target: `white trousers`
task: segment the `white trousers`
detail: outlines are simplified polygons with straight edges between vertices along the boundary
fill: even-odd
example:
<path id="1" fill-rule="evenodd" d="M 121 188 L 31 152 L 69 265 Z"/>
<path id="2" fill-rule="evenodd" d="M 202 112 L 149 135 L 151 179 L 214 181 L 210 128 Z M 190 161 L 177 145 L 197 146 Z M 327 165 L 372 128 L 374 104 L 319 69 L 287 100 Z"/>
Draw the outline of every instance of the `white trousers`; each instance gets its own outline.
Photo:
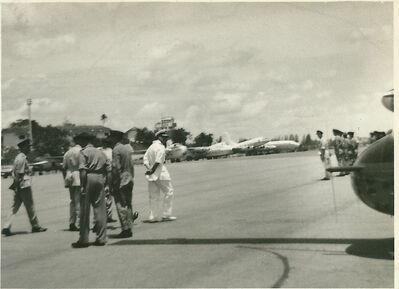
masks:
<path id="1" fill-rule="evenodd" d="M 173 195 L 174 192 L 172 184 L 170 180 L 158 180 L 154 181 L 148 181 L 149 201 L 150 213 L 149 218 L 150 220 L 154 219 L 159 220 L 163 217 L 167 217 L 172 215 Z M 162 206 L 161 203 L 161 191 L 162 193 Z"/>

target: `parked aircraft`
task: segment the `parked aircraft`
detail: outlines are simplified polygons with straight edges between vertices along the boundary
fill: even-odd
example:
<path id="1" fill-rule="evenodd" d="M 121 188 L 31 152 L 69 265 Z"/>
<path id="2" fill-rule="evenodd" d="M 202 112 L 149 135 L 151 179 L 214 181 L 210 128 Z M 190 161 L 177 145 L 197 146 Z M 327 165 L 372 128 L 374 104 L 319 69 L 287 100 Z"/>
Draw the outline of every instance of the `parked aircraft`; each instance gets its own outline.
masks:
<path id="1" fill-rule="evenodd" d="M 207 153 L 207 158 L 213 158 L 231 155 L 231 154 L 236 153 L 244 153 L 252 149 L 263 145 L 267 143 L 269 139 L 262 137 L 258 137 L 247 140 L 239 143 L 232 141 L 229 134 L 225 133 L 223 141 L 219 143 L 213 145 L 209 147 L 209 151 Z"/>
<path id="2" fill-rule="evenodd" d="M 391 133 L 369 145 L 358 157 L 353 166 L 345 167 L 334 167 L 326 169 L 331 172 L 350 172 L 351 176 L 352 186 L 357 196 L 368 206 L 373 209 L 386 214 L 394 215 L 394 138 L 393 133 Z M 388 95 L 384 96 L 382 101 L 385 107 L 394 112 L 393 101 L 394 96 L 393 91 Z"/>
<path id="3" fill-rule="evenodd" d="M 171 160 L 171 162 L 179 162 L 185 159 L 187 155 L 187 150 L 188 152 L 187 146 L 177 143 L 172 143 L 166 147 L 166 158 Z"/>
<path id="4" fill-rule="evenodd" d="M 207 150 L 206 157 L 209 158 L 215 158 L 227 156 L 233 154 L 233 146 L 226 143 L 227 142 L 221 141 L 223 142 L 217 143 L 215 144 L 210 146 L 208 152 Z"/>
<path id="5" fill-rule="evenodd" d="M 274 146 L 276 151 L 282 152 L 280 151 L 285 151 L 289 152 L 294 151 L 298 148 L 300 144 L 297 142 L 290 140 L 281 140 L 277 141 L 271 141 L 266 143 L 267 146 Z"/>

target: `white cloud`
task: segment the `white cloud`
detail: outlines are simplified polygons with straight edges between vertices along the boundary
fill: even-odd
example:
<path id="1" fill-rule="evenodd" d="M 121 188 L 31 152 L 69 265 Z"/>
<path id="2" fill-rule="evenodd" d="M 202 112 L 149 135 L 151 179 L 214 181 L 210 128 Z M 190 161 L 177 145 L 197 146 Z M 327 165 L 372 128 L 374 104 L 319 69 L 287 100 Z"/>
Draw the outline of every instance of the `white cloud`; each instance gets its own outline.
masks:
<path id="1" fill-rule="evenodd" d="M 314 86 L 313 81 L 308 79 L 309 80 L 304 81 L 302 85 L 303 90 L 308 91 L 306 90 L 311 90 Z"/>
<path id="2" fill-rule="evenodd" d="M 65 104 L 48 98 L 34 98 L 32 102 L 31 110 L 32 118 L 38 121 L 43 125 L 42 121 L 44 120 L 46 124 L 53 124 L 55 118 L 59 118 L 59 120 L 66 115 L 66 108 Z M 2 110 L 2 116 L 3 128 L 18 119 L 24 119 L 28 118 L 28 107 L 25 101 L 22 105 L 14 109 Z"/>
<path id="3" fill-rule="evenodd" d="M 74 35 L 70 34 L 63 34 L 65 35 L 60 35 L 56 37 L 50 38 L 44 38 L 28 40 L 20 42 L 16 44 L 16 49 L 19 55 L 23 57 L 30 58 L 36 57 L 41 55 L 45 56 L 51 54 L 55 54 L 59 53 L 68 49 L 75 44 L 76 40 Z"/>
<path id="4" fill-rule="evenodd" d="M 137 112 L 136 117 L 151 118 L 157 117 L 157 116 L 161 117 L 165 110 L 165 105 L 161 104 L 157 102 L 153 102 L 153 103 L 146 104 Z"/>
<path id="5" fill-rule="evenodd" d="M 243 99 L 243 96 L 239 94 L 224 94 L 220 93 L 220 94 L 215 95 L 212 100 L 209 104 L 211 110 L 216 113 L 227 113 L 234 112 L 238 111 L 241 107 L 241 103 Z"/>
<path id="6" fill-rule="evenodd" d="M 149 56 L 154 59 L 159 60 L 165 57 L 173 50 L 180 45 L 181 45 L 181 42 L 177 41 L 174 41 L 174 42 L 156 46 L 152 47 L 149 51 Z"/>
<path id="7" fill-rule="evenodd" d="M 244 105 L 242 109 L 241 114 L 245 117 L 256 117 L 260 114 L 265 113 L 267 113 L 266 108 L 268 104 L 268 101 L 265 99 L 259 99 L 252 102 L 250 102 Z"/>
<path id="8" fill-rule="evenodd" d="M 14 78 L 10 78 L 12 79 L 9 79 L 5 81 L 4 82 L 2 86 L 2 89 L 6 90 L 10 88 L 12 84 L 16 79 Z"/>

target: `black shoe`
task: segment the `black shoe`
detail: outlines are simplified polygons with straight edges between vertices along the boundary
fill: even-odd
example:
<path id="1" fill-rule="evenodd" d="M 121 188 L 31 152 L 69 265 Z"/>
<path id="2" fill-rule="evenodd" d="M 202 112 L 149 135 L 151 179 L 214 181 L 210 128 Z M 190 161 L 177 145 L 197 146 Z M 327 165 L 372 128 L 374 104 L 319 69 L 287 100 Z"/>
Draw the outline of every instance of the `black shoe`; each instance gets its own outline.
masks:
<path id="1" fill-rule="evenodd" d="M 128 238 L 132 237 L 133 234 L 132 233 L 131 229 L 126 229 L 128 230 L 123 230 L 121 233 L 116 236 L 116 238 Z"/>
<path id="2" fill-rule="evenodd" d="M 39 227 L 33 227 L 32 229 L 32 233 L 44 232 L 47 231 L 47 228 Z"/>
<path id="3" fill-rule="evenodd" d="M 321 181 L 330 180 L 330 178 L 325 177 L 321 179 Z"/>
<path id="4" fill-rule="evenodd" d="M 107 223 L 113 223 L 118 221 L 112 218 L 113 217 L 108 217 L 107 219 Z"/>
<path id="5" fill-rule="evenodd" d="M 6 236 L 11 236 L 12 234 L 9 228 L 3 228 L 2 230 L 2 234 Z"/>
<path id="6" fill-rule="evenodd" d="M 83 243 L 79 241 L 73 243 L 70 245 L 74 248 L 86 248 L 90 245 L 87 243 Z"/>
<path id="7" fill-rule="evenodd" d="M 105 242 L 101 242 L 97 240 L 92 244 L 95 246 L 103 246 L 107 244 Z"/>
<path id="8" fill-rule="evenodd" d="M 136 210 L 133 214 L 133 222 L 138 218 L 139 214 Z"/>
<path id="9" fill-rule="evenodd" d="M 69 231 L 79 231 L 79 228 L 74 224 L 70 224 L 69 227 Z"/>

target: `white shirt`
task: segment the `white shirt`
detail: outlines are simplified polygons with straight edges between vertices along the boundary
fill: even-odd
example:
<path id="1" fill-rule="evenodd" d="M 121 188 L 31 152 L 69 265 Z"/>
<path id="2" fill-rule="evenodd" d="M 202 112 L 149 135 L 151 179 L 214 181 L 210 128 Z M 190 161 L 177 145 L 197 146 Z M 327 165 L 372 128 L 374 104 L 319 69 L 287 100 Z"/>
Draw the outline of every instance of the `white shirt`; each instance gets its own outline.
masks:
<path id="1" fill-rule="evenodd" d="M 164 165 L 166 153 L 165 151 L 165 147 L 159 140 L 155 140 L 152 144 L 147 150 L 143 158 L 143 163 L 145 167 L 149 170 L 153 167 L 155 163 L 159 163 L 158 167 L 152 175 L 146 175 L 148 181 L 165 180 L 171 180 L 169 173 L 165 165 Z"/>
<path id="2" fill-rule="evenodd" d="M 320 155 L 325 154 L 323 155 L 325 158 L 329 158 L 330 156 L 328 146 L 328 141 L 323 137 L 319 140 L 320 142 L 319 149 L 319 153 Z"/>

